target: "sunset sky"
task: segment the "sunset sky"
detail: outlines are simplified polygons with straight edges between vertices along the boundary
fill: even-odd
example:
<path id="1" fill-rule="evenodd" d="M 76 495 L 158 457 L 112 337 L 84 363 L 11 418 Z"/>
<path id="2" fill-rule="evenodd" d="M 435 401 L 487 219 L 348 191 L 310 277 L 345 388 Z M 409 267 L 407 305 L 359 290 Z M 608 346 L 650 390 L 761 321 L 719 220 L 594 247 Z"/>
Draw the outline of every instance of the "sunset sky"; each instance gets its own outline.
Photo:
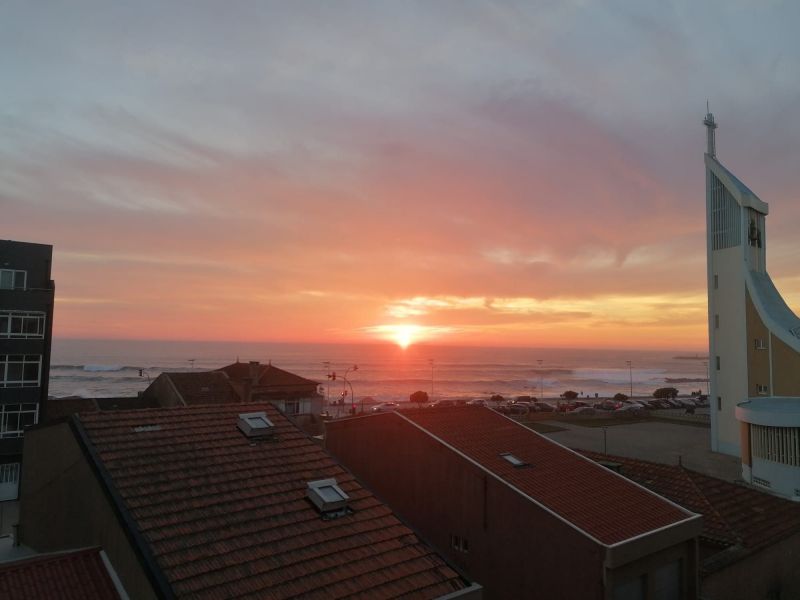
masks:
<path id="1" fill-rule="evenodd" d="M 800 52 L 799 3 L 737 0 L 729 2 L 374 2 L 25 2 L 3 2 L 0 18 L 0 238 L 53 244 L 57 337 L 338 342 L 393 337 L 401 325 L 412 338 L 451 344 L 700 349 L 706 346 L 706 307 L 703 119 L 707 98 L 718 121 L 717 148 L 719 159 L 771 206 L 767 226 L 769 271 L 792 307 L 800 309 Z"/>

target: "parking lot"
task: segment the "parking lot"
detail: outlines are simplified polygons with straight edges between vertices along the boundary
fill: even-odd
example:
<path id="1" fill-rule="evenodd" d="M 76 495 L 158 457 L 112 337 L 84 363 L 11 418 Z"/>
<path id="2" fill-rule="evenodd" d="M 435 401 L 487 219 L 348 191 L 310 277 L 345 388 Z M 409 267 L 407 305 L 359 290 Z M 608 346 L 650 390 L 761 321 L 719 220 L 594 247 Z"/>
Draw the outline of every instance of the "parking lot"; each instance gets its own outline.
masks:
<path id="1" fill-rule="evenodd" d="M 740 479 L 740 462 L 738 458 L 710 451 L 710 430 L 706 427 L 681 422 L 651 421 L 617 424 L 606 427 L 592 427 L 580 425 L 575 419 L 554 419 L 542 422 L 558 426 L 564 430 L 544 434 L 549 438 L 573 449 L 582 449 L 674 465 L 680 462 L 687 468 L 730 481 Z"/>

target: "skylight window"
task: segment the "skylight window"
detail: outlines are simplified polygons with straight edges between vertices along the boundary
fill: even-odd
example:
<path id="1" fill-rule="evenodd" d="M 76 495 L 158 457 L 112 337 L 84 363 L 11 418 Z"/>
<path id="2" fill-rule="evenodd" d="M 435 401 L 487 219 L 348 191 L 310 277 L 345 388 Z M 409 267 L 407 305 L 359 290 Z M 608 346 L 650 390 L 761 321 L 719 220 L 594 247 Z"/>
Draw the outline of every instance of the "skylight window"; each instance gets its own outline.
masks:
<path id="1" fill-rule="evenodd" d="M 523 461 L 514 455 L 510 453 L 506 452 L 500 454 L 501 457 L 512 465 L 517 468 L 528 466 L 530 464 Z"/>
<path id="2" fill-rule="evenodd" d="M 256 412 L 254 413 L 248 413 L 240 414 L 237 426 L 242 433 L 249 438 L 256 437 L 262 437 L 271 435 L 274 431 L 274 426 L 267 416 L 265 412 Z"/>
<path id="3" fill-rule="evenodd" d="M 339 487 L 335 478 L 311 481 L 307 485 L 307 496 L 319 511 L 325 516 L 333 517 L 348 514 L 348 506 L 349 496 Z"/>
<path id="4" fill-rule="evenodd" d="M 133 427 L 133 431 L 136 433 L 146 432 L 159 431 L 161 430 L 161 426 L 157 424 L 146 424 L 142 425 Z"/>

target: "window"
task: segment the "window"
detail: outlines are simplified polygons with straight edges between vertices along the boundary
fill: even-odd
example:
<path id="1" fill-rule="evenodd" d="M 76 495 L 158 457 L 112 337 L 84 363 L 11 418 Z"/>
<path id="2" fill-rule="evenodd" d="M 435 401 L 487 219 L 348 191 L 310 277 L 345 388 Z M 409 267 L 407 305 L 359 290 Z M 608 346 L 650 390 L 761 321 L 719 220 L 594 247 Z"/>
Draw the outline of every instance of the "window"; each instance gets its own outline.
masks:
<path id="1" fill-rule="evenodd" d="M 719 371 L 721 367 L 721 361 L 719 356 L 716 356 L 716 370 L 718 370 Z"/>
<path id="2" fill-rule="evenodd" d="M 718 286 L 719 282 L 718 275 L 715 274 L 713 278 L 713 285 L 714 289 L 718 289 Z"/>
<path id="3" fill-rule="evenodd" d="M 505 453 L 501 453 L 500 456 L 515 467 L 518 468 L 530 465 L 512 454 L 507 452 Z"/>
<path id="4" fill-rule="evenodd" d="M 717 314 L 716 313 L 714 317 L 715 329 L 719 329 L 719 315 Z"/>
<path id="5" fill-rule="evenodd" d="M 0 501 L 15 500 L 18 498 L 18 490 L 20 471 L 20 463 L 8 463 L 0 465 Z"/>
<path id="6" fill-rule="evenodd" d="M 41 355 L 0 355 L 0 388 L 15 387 L 38 387 L 40 383 Z"/>
<path id="7" fill-rule="evenodd" d="M 0 404 L 0 439 L 22 437 L 24 428 L 34 425 L 38 422 L 38 405 L 35 403 L 25 403 L 23 404 Z"/>
<path id="8" fill-rule="evenodd" d="M 738 203 L 717 177 L 711 173 L 711 225 L 712 251 L 741 245 L 741 209 Z"/>
<path id="9" fill-rule="evenodd" d="M 756 351 L 757 350 L 763 350 L 767 349 L 766 342 L 763 338 L 756 338 L 754 341 Z"/>
<path id="10" fill-rule="evenodd" d="M 467 554 L 469 551 L 469 543 L 467 539 L 457 535 L 451 535 L 450 538 L 451 548 L 455 550 Z"/>
<path id="11" fill-rule="evenodd" d="M 43 338 L 45 333 L 45 320 L 46 316 L 44 312 L 16 311 L 0 311 L 0 338 Z"/>
<path id="12" fill-rule="evenodd" d="M 768 395 L 769 391 L 769 389 L 768 385 L 766 385 L 756 384 L 757 392 L 760 395 Z"/>
<path id="13" fill-rule="evenodd" d="M 26 289 L 27 272 L 22 270 L 0 269 L 0 289 Z"/>
<path id="14" fill-rule="evenodd" d="M 722 398 L 718 396 L 717 399 L 717 410 L 720 411 L 722 410 Z"/>
<path id="15" fill-rule="evenodd" d="M 646 597 L 646 575 L 642 575 L 637 578 L 627 581 L 615 584 L 613 590 L 613 600 L 644 600 Z"/>
<path id="16" fill-rule="evenodd" d="M 662 566 L 655 569 L 653 573 L 653 592 L 652 596 L 653 600 L 680 600 L 682 597 L 682 567 L 680 559 Z"/>
<path id="17" fill-rule="evenodd" d="M 300 401 L 296 399 L 294 400 L 285 400 L 285 411 L 287 415 L 296 415 L 300 414 Z"/>

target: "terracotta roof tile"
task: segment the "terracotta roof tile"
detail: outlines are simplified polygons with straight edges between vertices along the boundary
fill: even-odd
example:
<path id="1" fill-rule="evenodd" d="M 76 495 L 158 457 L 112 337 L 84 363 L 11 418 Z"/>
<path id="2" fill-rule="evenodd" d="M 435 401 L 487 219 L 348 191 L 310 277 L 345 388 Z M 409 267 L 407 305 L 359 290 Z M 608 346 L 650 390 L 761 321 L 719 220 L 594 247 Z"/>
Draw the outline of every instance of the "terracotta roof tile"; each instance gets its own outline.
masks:
<path id="1" fill-rule="evenodd" d="M 101 557 L 99 547 L 71 552 L 43 555 L 13 562 L 0 564 L 0 598 L 7 598 L 17 600 L 119 600 L 120 596 Z"/>
<path id="2" fill-rule="evenodd" d="M 800 531 L 800 504 L 748 487 L 705 475 L 676 465 L 665 465 L 647 461 L 583 451 L 583 454 L 595 460 L 610 460 L 620 465 L 622 474 L 685 507 L 704 516 L 703 536 L 710 541 L 730 546 L 738 544 L 750 551 L 754 551 Z"/>
<path id="3" fill-rule="evenodd" d="M 389 510 L 326 453 L 268 403 L 242 404 L 91 414 L 79 417 L 89 438 L 177 597 L 218 599 L 232 597 L 287 598 L 299 595 L 324 598 L 354 597 L 385 598 L 393 597 L 432 598 L 465 587 L 466 583 Z M 352 515 L 324 521 L 305 496 L 307 481 L 334 476 L 351 499 Z M 239 412 L 265 411 L 276 427 L 274 439 L 252 442 L 235 427 Z M 149 426 L 136 432 L 134 427 Z"/>
<path id="4" fill-rule="evenodd" d="M 388 413 L 389 418 L 405 417 L 440 439 L 589 535 L 605 544 L 610 545 L 690 518 L 694 515 L 613 473 L 591 461 L 490 409 L 481 407 L 458 407 Z M 521 468 L 515 467 L 500 455 L 508 451 L 530 466 Z"/>

